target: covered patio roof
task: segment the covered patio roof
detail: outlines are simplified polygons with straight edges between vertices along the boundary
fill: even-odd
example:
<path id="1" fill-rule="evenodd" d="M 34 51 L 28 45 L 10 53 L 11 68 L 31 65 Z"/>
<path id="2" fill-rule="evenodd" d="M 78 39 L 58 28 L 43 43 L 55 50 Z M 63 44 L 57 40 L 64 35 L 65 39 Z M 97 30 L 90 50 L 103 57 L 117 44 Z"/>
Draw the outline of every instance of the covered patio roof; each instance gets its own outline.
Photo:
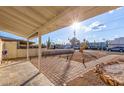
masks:
<path id="1" fill-rule="evenodd" d="M 37 36 L 39 32 L 39 35 L 47 34 L 48 33 L 56 30 L 70 25 L 75 21 L 82 21 L 95 16 L 114 9 L 118 7 L 116 6 L 1 6 L 0 9 L 0 29 L 3 29 L 1 30 L 20 36 L 26 38 L 33 38 Z"/>

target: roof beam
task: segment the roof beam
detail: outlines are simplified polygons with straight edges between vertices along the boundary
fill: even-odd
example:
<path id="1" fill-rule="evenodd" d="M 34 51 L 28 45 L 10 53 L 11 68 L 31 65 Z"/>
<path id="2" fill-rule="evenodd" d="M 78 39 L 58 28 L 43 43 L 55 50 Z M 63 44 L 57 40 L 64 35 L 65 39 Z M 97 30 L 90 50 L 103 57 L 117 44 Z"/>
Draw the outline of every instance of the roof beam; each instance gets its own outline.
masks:
<path id="1" fill-rule="evenodd" d="M 6 22 L 7 23 L 0 21 L 0 28 L 2 28 L 2 29 L 10 32 L 11 31 L 14 35 L 16 32 L 16 36 L 17 34 L 17 32 L 19 36 L 20 35 L 24 37 L 27 33 L 28 34 L 25 30 L 20 29 L 15 26 L 13 26 L 9 24 Z M 18 32 L 16 31 L 20 31 Z"/>
<path id="2" fill-rule="evenodd" d="M 31 39 L 33 38 L 31 37 L 35 38 L 34 37 L 38 36 L 38 32 L 34 32 L 32 33 L 27 36 L 26 37 L 26 38 Z"/>
<path id="3" fill-rule="evenodd" d="M 19 20 L 20 20 L 32 26 L 37 27 L 39 26 L 36 22 L 29 17 L 25 15 L 25 14 L 20 12 L 16 9 L 15 9 L 12 7 L 1 7 L 0 10 L 5 12 L 18 19 Z"/>
<path id="4" fill-rule="evenodd" d="M 9 33 L 10 33 L 14 34 L 18 36 L 25 37 L 25 35 L 18 33 L 17 33 L 11 28 L 5 28 L 4 26 L 0 25 L 0 28 L 5 31 Z"/>
<path id="5" fill-rule="evenodd" d="M 22 33 L 26 34 L 24 33 L 30 33 L 31 29 L 25 28 L 27 27 L 22 27 L 17 24 L 13 24 L 12 22 L 5 20 L 1 20 L 0 23 L 1 25 L 5 25 L 7 27 L 8 26 L 15 29 L 15 30 L 20 31 L 18 32 L 24 34 Z"/>
<path id="6" fill-rule="evenodd" d="M 7 20 L 7 23 L 9 21 L 10 22 L 15 24 L 15 23 L 23 27 L 25 27 L 29 29 L 33 29 L 35 28 L 31 26 L 24 23 L 25 22 L 20 21 L 15 18 L 10 16 L 11 15 L 8 15 L 4 12 L 0 12 L 0 17 L 3 21 Z"/>
<path id="7" fill-rule="evenodd" d="M 13 8 L 18 10 L 20 12 L 27 15 L 28 17 L 37 22 L 34 22 L 40 25 L 41 25 L 46 22 L 47 22 L 46 19 L 42 18 L 43 17 L 38 14 L 37 15 L 37 11 L 36 13 L 31 7 L 27 7 L 23 6 L 25 7 L 21 6 L 23 7 L 13 7 Z"/>

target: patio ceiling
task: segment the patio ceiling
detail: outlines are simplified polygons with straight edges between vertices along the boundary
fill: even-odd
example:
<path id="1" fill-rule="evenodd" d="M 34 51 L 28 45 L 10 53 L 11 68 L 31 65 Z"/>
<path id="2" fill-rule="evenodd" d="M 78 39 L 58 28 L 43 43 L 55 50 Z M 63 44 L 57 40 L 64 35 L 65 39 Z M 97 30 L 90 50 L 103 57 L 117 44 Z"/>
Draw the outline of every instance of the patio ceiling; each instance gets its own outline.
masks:
<path id="1" fill-rule="evenodd" d="M 117 8 L 117 6 L 80 6 L 82 7 L 76 6 L 1 6 L 0 9 L 0 29 L 2 29 L 4 31 L 12 33 L 16 35 L 21 36 L 25 38 L 31 38 L 36 37 L 38 33 L 43 35 L 56 30 L 64 27 L 67 26 L 71 25 L 74 21 L 82 21 L 95 16 L 111 10 Z"/>

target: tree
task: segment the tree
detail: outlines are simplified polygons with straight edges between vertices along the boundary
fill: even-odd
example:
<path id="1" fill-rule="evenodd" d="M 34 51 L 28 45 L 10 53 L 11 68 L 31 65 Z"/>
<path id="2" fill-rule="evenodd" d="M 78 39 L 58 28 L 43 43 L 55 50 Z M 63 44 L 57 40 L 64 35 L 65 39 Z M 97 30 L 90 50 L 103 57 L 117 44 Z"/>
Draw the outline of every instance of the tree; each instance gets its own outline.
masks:
<path id="1" fill-rule="evenodd" d="M 87 49 L 88 47 L 88 41 L 85 39 L 83 39 L 83 42 L 81 46 L 83 49 Z"/>
<path id="2" fill-rule="evenodd" d="M 42 48 L 46 48 L 46 45 L 44 44 L 42 44 Z"/>
<path id="3" fill-rule="evenodd" d="M 51 45 L 51 43 L 50 36 L 47 41 L 47 49 L 49 49 Z"/>
<path id="4" fill-rule="evenodd" d="M 94 48 L 97 48 L 96 41 L 94 39 Z"/>
<path id="5" fill-rule="evenodd" d="M 72 46 L 79 45 L 80 45 L 80 42 L 77 38 L 73 37 L 70 41 L 70 42 Z"/>

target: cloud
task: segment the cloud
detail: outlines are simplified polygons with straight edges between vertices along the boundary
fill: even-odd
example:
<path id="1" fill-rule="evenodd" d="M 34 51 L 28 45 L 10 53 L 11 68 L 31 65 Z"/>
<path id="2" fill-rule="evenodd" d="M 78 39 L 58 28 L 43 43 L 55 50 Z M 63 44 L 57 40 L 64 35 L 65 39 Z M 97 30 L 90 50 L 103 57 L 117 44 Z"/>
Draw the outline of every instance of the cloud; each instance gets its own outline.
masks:
<path id="1" fill-rule="evenodd" d="M 113 10 L 112 10 L 107 13 L 111 14 L 115 11 Z"/>
<path id="2" fill-rule="evenodd" d="M 94 22 L 88 26 L 92 28 L 97 26 L 101 23 L 99 21 L 95 21 L 97 22 Z"/>
<path id="3" fill-rule="evenodd" d="M 124 7 L 120 7 L 115 10 L 120 10 Z"/>
<path id="4" fill-rule="evenodd" d="M 88 32 L 92 30 L 90 27 L 86 26 L 82 26 L 81 29 L 82 30 L 85 32 Z"/>
<path id="5" fill-rule="evenodd" d="M 93 23 L 89 26 L 92 30 L 96 31 L 94 30 L 101 30 L 106 27 L 105 25 L 97 21 Z"/>
<path id="6" fill-rule="evenodd" d="M 81 29 L 82 30 L 85 32 L 94 31 L 99 31 L 107 27 L 106 26 L 106 25 L 103 24 L 98 21 L 94 22 L 88 26 L 82 26 Z"/>
<path id="7" fill-rule="evenodd" d="M 113 10 L 108 11 L 109 14 L 112 14 L 114 12 L 122 9 L 122 7 L 118 7 L 120 8 L 117 8 Z"/>
<path id="8" fill-rule="evenodd" d="M 120 36 L 118 35 L 114 35 L 114 38 L 118 38 Z"/>

